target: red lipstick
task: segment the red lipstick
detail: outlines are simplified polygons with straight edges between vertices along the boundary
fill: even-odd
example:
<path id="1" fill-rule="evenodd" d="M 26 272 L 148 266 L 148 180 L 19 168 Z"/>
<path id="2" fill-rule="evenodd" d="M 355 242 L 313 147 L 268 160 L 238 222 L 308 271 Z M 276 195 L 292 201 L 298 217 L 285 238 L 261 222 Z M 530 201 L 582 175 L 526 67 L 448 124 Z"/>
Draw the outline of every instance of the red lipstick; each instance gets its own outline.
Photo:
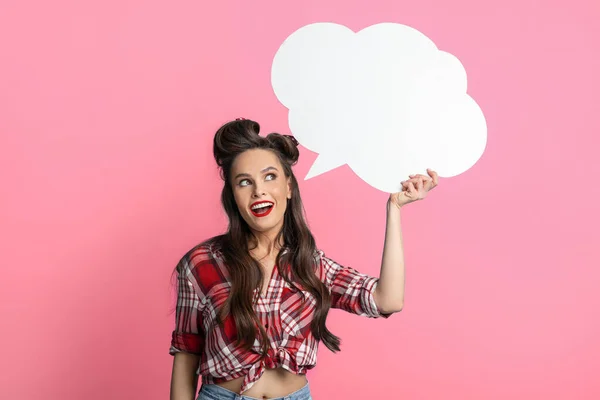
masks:
<path id="1" fill-rule="evenodd" d="M 264 217 L 270 214 L 270 213 L 274 207 L 274 203 L 270 201 L 266 201 L 262 200 L 264 201 L 258 201 L 251 204 L 250 209 L 251 212 L 254 216 L 259 217 Z M 257 205 L 262 205 L 264 206 L 259 208 L 253 209 L 253 207 Z"/>

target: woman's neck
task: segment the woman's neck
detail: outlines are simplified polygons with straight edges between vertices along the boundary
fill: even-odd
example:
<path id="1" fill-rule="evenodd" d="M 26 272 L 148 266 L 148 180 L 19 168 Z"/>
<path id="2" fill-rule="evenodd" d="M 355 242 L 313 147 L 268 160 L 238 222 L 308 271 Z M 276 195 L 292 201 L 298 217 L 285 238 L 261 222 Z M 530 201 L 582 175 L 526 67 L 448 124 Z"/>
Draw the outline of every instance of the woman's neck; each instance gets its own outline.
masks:
<path id="1" fill-rule="evenodd" d="M 257 258 L 263 258 L 277 255 L 283 246 L 283 238 L 279 238 L 277 242 L 278 235 L 266 235 L 262 233 L 254 233 L 253 238 L 249 244 L 250 253 Z"/>

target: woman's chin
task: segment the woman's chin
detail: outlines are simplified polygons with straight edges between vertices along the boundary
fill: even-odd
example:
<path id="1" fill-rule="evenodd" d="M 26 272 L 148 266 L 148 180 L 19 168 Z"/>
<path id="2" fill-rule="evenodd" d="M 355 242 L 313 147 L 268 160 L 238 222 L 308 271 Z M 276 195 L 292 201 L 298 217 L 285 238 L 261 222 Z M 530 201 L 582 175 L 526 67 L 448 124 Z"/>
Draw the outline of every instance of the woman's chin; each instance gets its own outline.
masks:
<path id="1" fill-rule="evenodd" d="M 254 231 L 260 233 L 267 233 L 274 230 L 274 229 L 278 229 L 281 225 L 283 221 L 276 222 L 274 223 L 272 219 L 269 218 L 269 220 L 253 220 L 251 224 L 249 224 L 250 228 Z"/>

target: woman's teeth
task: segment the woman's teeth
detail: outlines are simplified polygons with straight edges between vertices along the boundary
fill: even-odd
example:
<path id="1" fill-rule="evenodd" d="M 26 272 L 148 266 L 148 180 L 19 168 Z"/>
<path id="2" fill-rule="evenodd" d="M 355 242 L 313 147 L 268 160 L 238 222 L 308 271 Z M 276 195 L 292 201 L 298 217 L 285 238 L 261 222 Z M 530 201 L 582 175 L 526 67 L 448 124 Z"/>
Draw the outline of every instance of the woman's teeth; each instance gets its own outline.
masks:
<path id="1" fill-rule="evenodd" d="M 272 204 L 270 203 L 260 203 L 252 207 L 252 210 L 258 210 L 256 209 L 266 208 L 272 206 Z"/>
<path id="2" fill-rule="evenodd" d="M 273 205 L 274 204 L 268 203 L 260 203 L 252 207 L 251 208 L 252 212 L 256 213 L 257 214 L 262 214 L 267 212 Z"/>

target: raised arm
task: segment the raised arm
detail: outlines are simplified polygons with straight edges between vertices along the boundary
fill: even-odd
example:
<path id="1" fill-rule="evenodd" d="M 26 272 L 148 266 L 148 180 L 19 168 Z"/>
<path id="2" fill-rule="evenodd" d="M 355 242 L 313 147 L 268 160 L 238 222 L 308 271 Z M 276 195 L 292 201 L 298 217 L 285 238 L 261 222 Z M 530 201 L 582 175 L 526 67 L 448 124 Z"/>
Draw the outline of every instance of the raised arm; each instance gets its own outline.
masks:
<path id="1" fill-rule="evenodd" d="M 422 175 L 411 175 L 409 180 L 402 182 L 403 191 L 391 194 L 387 204 L 387 213 L 385 238 L 379 282 L 373 294 L 379 309 L 385 313 L 391 313 L 401 311 L 404 305 L 405 279 L 405 266 L 403 242 L 401 224 L 401 210 L 404 205 L 425 198 L 428 191 L 437 186 L 438 176 L 434 171 L 428 170 L 429 177 Z"/>

